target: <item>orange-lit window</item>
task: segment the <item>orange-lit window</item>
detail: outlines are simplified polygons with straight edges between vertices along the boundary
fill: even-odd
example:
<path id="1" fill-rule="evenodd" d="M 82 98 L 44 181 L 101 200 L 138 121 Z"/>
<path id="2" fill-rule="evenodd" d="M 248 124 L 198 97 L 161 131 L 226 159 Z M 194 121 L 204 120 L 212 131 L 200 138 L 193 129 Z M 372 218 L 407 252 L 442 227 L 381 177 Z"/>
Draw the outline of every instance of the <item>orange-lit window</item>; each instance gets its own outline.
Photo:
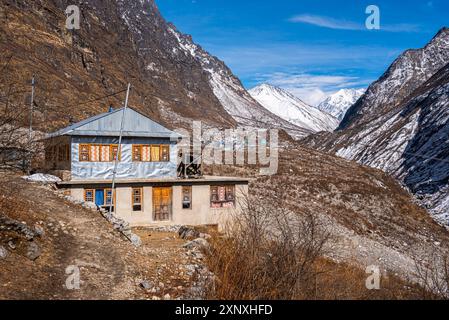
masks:
<path id="1" fill-rule="evenodd" d="M 151 161 L 154 162 L 160 162 L 160 146 L 158 145 L 151 145 Z"/>
<path id="2" fill-rule="evenodd" d="M 119 160 L 119 162 L 121 158 L 121 154 L 119 154 L 118 150 L 118 148 L 119 150 L 118 145 L 111 145 L 110 150 L 111 153 L 110 158 L 113 161 Z M 117 160 L 117 156 L 118 154 L 118 158 Z"/>

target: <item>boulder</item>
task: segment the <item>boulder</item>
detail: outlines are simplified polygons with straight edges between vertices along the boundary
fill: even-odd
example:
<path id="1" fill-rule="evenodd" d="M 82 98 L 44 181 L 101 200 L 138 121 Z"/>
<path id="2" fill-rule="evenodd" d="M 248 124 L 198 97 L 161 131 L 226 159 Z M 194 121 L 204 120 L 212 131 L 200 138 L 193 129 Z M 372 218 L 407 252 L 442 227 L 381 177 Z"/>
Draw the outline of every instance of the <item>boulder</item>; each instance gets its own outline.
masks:
<path id="1" fill-rule="evenodd" d="M 147 290 L 149 290 L 153 288 L 153 284 L 150 282 L 146 280 L 142 280 L 144 281 L 141 281 L 139 285 L 142 289 Z"/>
<path id="2" fill-rule="evenodd" d="M 141 240 L 140 237 L 135 234 L 132 234 L 130 240 L 134 246 L 139 247 L 140 247 L 142 243 L 141 244 Z"/>
<path id="3" fill-rule="evenodd" d="M 45 233 L 44 229 L 39 225 L 37 223 L 34 227 L 34 229 L 35 233 L 39 236 L 43 236 Z"/>
<path id="4" fill-rule="evenodd" d="M 197 238 L 197 239 L 190 241 L 183 245 L 184 248 L 190 250 L 195 249 L 199 249 L 199 250 L 203 249 L 207 249 L 209 248 L 209 244 L 208 241 L 203 238 Z"/>
<path id="5" fill-rule="evenodd" d="M 41 250 L 39 246 L 34 242 L 30 242 L 28 246 L 27 252 L 26 254 L 27 258 L 33 261 L 40 257 L 41 253 Z"/>
<path id="6" fill-rule="evenodd" d="M 178 233 L 178 234 L 181 239 L 195 239 L 200 237 L 200 233 L 194 229 L 190 227 L 187 226 L 183 226 L 179 228 Z"/>
<path id="7" fill-rule="evenodd" d="M 18 220 L 11 219 L 5 216 L 0 215 L 0 225 L 4 226 L 6 230 L 10 230 L 18 233 L 22 235 L 28 240 L 33 240 L 38 234 L 37 232 L 26 225 L 25 223 L 17 221 Z"/>
<path id="8" fill-rule="evenodd" d="M 8 255 L 8 251 L 2 246 L 0 246 L 0 259 L 5 259 Z"/>

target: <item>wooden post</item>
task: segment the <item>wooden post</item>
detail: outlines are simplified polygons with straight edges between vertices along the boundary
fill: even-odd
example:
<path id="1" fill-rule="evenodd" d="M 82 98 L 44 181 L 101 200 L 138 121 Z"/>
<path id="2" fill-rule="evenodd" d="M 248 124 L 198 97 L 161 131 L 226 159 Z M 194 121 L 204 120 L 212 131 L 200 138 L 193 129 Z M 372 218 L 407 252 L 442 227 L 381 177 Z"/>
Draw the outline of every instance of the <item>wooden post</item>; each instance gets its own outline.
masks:
<path id="1" fill-rule="evenodd" d="M 112 208 L 114 204 L 115 192 L 115 182 L 118 164 L 119 158 L 120 160 L 121 151 L 122 139 L 124 124 L 125 117 L 128 104 L 129 96 L 131 85 L 129 82 L 128 86 L 125 100 L 125 104 L 122 113 L 121 125 L 120 129 L 119 138 L 119 142 L 118 146 L 117 155 L 115 159 L 114 160 L 114 165 L 112 182 L 111 197 L 111 201 L 109 209 L 109 212 L 112 213 Z M 118 208 L 115 208 L 115 212 L 116 210 Z"/>
<path id="2" fill-rule="evenodd" d="M 32 87 L 30 103 L 30 107 L 29 126 L 29 134 L 28 149 L 29 155 L 28 160 L 27 173 L 29 174 L 31 173 L 32 159 L 33 153 L 31 149 L 32 149 L 32 142 L 33 138 L 32 135 L 33 131 L 32 127 L 33 123 L 33 113 L 34 105 L 35 85 L 35 76 L 33 75 L 31 83 Z"/>

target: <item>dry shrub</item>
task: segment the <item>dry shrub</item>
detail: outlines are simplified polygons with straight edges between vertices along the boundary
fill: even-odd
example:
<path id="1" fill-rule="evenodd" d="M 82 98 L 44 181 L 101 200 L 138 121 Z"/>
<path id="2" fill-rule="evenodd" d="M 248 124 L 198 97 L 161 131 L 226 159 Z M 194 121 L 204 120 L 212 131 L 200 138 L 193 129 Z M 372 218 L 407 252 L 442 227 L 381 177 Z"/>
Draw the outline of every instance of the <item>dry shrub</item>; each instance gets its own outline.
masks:
<path id="1" fill-rule="evenodd" d="M 365 285 L 368 276 L 365 271 L 351 264 L 333 262 L 325 256 L 332 248 L 332 239 L 329 227 L 312 214 L 295 214 L 287 210 L 280 199 L 261 205 L 259 198 L 257 201 L 246 199 L 243 204 L 244 210 L 237 215 L 234 222 L 223 235 L 215 235 L 211 241 L 211 248 L 206 257 L 209 268 L 216 276 L 216 282 L 209 292 L 209 298 L 224 300 L 272 300 L 359 299 L 401 299 L 420 298 L 415 287 L 395 277 L 382 277 L 381 290 L 368 290 Z"/>
<path id="2" fill-rule="evenodd" d="M 439 248 L 434 248 L 426 257 L 415 257 L 415 277 L 421 285 L 421 294 L 424 299 L 434 300 L 449 299 L 449 256 L 447 252 Z"/>
<path id="3" fill-rule="evenodd" d="M 208 256 L 208 262 L 212 270 L 220 279 L 215 287 L 214 296 L 220 299 L 297 299 L 306 298 L 315 291 L 315 284 L 317 276 L 320 271 L 316 268 L 316 262 L 325 252 L 325 246 L 331 235 L 315 216 L 309 214 L 302 216 L 298 220 L 292 213 L 278 205 L 259 205 L 246 199 L 243 210 L 228 231 L 226 238 L 218 237 L 214 238 L 211 252 Z"/>

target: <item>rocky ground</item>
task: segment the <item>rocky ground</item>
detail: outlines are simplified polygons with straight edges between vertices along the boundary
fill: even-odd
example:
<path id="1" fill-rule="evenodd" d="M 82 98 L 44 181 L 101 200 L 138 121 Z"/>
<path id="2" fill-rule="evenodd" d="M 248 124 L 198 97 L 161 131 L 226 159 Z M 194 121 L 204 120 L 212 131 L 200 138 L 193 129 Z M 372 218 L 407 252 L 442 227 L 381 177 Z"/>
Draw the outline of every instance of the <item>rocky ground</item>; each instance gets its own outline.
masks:
<path id="1" fill-rule="evenodd" d="M 140 247 L 135 246 L 121 234 L 99 213 L 62 199 L 47 186 L 26 182 L 17 175 L 7 176 L 2 175 L 3 182 L 7 182 L 7 189 L 1 190 L 1 216 L 0 224 L 5 227 L 0 231 L 0 299 L 162 299 L 199 298 L 203 293 L 201 285 L 208 274 L 202 263 L 202 255 L 197 245 L 179 237 L 176 232 L 176 228 L 156 230 L 146 229 L 136 229 L 132 231 L 140 237 L 142 243 Z M 71 286 L 74 266 L 80 269 L 80 289 L 67 290 L 67 282 Z"/>

